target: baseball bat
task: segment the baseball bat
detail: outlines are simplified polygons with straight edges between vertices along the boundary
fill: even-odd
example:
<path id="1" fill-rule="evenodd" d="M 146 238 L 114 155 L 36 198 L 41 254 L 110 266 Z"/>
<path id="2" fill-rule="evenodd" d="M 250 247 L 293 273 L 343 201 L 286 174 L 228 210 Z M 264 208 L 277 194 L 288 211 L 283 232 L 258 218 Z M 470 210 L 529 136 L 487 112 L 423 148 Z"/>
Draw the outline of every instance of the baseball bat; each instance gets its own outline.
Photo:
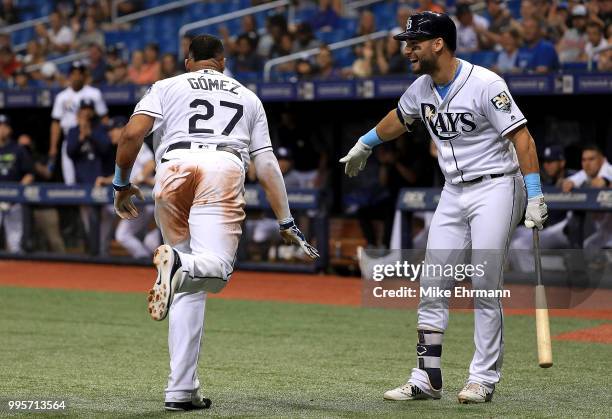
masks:
<path id="1" fill-rule="evenodd" d="M 545 289 L 542 283 L 542 273 L 539 242 L 539 235 L 537 227 L 533 229 L 533 241 L 535 268 L 537 283 L 535 290 L 536 331 L 537 339 L 538 360 L 540 368 L 548 368 L 553 365 L 552 350 L 550 334 L 550 327 Z"/>

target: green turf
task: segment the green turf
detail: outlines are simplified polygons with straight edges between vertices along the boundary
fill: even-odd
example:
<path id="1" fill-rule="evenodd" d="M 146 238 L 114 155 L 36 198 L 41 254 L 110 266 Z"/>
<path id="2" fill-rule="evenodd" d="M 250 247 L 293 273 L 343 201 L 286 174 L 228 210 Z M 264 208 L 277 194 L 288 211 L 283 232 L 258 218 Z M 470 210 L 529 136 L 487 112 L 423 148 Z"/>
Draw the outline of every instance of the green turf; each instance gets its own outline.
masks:
<path id="1" fill-rule="evenodd" d="M 446 393 L 440 401 L 384 402 L 382 392 L 403 382 L 414 362 L 415 312 L 407 311 L 278 303 L 210 300 L 207 309 L 207 325 L 200 365 L 200 376 L 204 391 L 213 401 L 213 410 L 193 414 L 229 416 L 340 417 L 609 417 L 612 407 L 610 399 L 611 346 L 573 342 L 554 342 L 555 366 L 547 371 L 537 368 L 533 318 L 521 316 L 508 317 L 506 321 L 506 353 L 503 379 L 492 402 L 485 405 L 458 405 L 456 394 L 463 384 L 472 352 L 472 314 L 453 314 L 445 340 L 443 363 Z M 0 398 L 63 399 L 68 401 L 70 415 L 85 417 L 136 416 L 168 416 L 162 410 L 163 392 L 168 370 L 166 324 L 150 321 L 144 307 L 144 295 L 8 288 L 0 288 L 2 304 L 0 322 Z M 552 334 L 597 325 L 598 321 L 554 318 L 552 322 Z"/>

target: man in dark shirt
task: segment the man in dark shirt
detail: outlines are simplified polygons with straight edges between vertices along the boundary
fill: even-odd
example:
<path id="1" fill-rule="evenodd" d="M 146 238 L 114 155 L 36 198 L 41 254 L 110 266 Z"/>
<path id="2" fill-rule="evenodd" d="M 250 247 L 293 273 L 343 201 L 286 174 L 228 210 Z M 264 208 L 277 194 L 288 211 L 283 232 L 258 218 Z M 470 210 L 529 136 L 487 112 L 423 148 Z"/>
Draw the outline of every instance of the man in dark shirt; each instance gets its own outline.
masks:
<path id="1" fill-rule="evenodd" d="M 542 32 L 540 24 L 535 18 L 526 18 L 523 22 L 523 36 L 525 41 L 525 45 L 519 49 L 517 60 L 519 67 L 525 71 L 540 73 L 544 73 L 556 70 L 559 66 L 559 61 L 557 53 L 554 46 L 551 42 L 542 39 Z"/>
<path id="2" fill-rule="evenodd" d="M 19 182 L 24 185 L 31 183 L 33 181 L 32 166 L 32 162 L 29 155 L 25 149 L 12 140 L 12 129 L 9 118 L 5 115 L 0 115 L 0 182 Z M 6 202 L 0 202 L 0 225 L 4 231 L 7 250 L 12 253 L 20 253 L 23 234 L 23 212 L 21 204 L 13 204 Z"/>

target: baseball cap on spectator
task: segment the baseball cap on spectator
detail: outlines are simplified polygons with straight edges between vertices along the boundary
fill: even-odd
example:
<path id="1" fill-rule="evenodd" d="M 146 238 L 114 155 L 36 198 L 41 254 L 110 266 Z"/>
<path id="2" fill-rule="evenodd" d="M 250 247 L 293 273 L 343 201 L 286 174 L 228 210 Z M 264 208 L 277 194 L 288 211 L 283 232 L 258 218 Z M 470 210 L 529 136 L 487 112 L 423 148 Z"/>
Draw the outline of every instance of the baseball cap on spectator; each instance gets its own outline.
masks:
<path id="1" fill-rule="evenodd" d="M 588 15 L 587 10 L 585 6 L 581 4 L 577 4 L 572 10 L 571 15 L 573 17 L 585 17 Z"/>
<path id="2" fill-rule="evenodd" d="M 280 159 L 288 160 L 292 160 L 292 155 L 291 151 L 287 148 L 284 147 L 280 147 L 275 150 L 275 154 L 277 158 L 277 159 L 282 160 Z"/>
<path id="3" fill-rule="evenodd" d="M 543 152 L 542 159 L 544 161 L 554 161 L 565 160 L 565 157 L 563 147 L 558 145 L 553 145 L 545 148 Z"/>
<path id="4" fill-rule="evenodd" d="M 465 3 L 460 3 L 462 4 L 458 4 L 456 8 L 456 15 L 457 17 L 461 16 L 465 14 L 471 14 L 472 12 L 469 4 Z"/>
<path id="5" fill-rule="evenodd" d="M 49 62 L 45 62 L 42 66 L 40 71 L 42 75 L 46 78 L 50 78 L 54 76 L 57 72 L 57 67 L 55 63 Z"/>
<path id="6" fill-rule="evenodd" d="M 87 67 L 86 66 L 82 61 L 76 61 L 72 62 L 69 72 L 70 73 L 72 73 L 74 71 L 79 71 L 83 73 L 85 72 Z"/>
<path id="7" fill-rule="evenodd" d="M 8 116 L 4 114 L 0 114 L 0 124 L 3 124 L 10 125 L 10 120 Z"/>
<path id="8" fill-rule="evenodd" d="M 122 116 L 116 116 L 112 118 L 111 118 L 108 123 L 107 128 L 110 132 L 111 129 L 118 128 L 122 128 L 126 125 L 128 121 L 126 117 Z"/>
<path id="9" fill-rule="evenodd" d="M 86 99 L 82 99 L 80 103 L 80 109 L 86 108 L 95 109 L 95 107 L 94 102 L 90 99 L 84 98 Z"/>

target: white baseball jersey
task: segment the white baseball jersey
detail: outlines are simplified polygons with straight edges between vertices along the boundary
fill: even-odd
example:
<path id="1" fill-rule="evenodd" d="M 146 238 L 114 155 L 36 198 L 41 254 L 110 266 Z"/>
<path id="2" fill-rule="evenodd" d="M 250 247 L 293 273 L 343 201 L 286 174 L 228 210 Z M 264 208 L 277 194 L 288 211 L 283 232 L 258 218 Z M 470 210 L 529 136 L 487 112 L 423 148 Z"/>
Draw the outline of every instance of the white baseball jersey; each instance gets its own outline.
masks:
<path id="1" fill-rule="evenodd" d="M 86 85 L 77 92 L 70 87 L 63 90 L 56 96 L 53 107 L 51 117 L 59 121 L 64 134 L 67 135 L 68 131 L 77 125 L 77 114 L 82 100 L 89 100 L 93 102 L 96 114 L 100 117 L 105 116 L 108 111 L 106 104 L 99 89 Z"/>
<path id="2" fill-rule="evenodd" d="M 437 147 L 439 164 L 447 182 L 454 184 L 472 180 L 486 174 L 506 174 L 517 173 L 519 168 L 517 156 L 512 143 L 503 137 L 513 130 L 525 124 L 526 119 L 514 101 L 504 80 L 490 70 L 461 60 L 461 69 L 443 100 L 439 95 L 430 76 L 424 75 L 418 78 L 401 97 L 398 106 L 398 115 L 406 124 L 415 119 L 422 119 Z"/>
<path id="3" fill-rule="evenodd" d="M 246 168 L 251 158 L 258 154 L 272 149 L 265 112 L 261 101 L 254 93 L 232 78 L 213 70 L 206 69 L 187 73 L 159 81 L 154 84 L 136 106 L 133 114 L 144 114 L 156 118 L 153 128 L 155 157 L 158 164 L 167 147 L 176 142 L 188 141 L 230 146 L 241 153 Z"/>

